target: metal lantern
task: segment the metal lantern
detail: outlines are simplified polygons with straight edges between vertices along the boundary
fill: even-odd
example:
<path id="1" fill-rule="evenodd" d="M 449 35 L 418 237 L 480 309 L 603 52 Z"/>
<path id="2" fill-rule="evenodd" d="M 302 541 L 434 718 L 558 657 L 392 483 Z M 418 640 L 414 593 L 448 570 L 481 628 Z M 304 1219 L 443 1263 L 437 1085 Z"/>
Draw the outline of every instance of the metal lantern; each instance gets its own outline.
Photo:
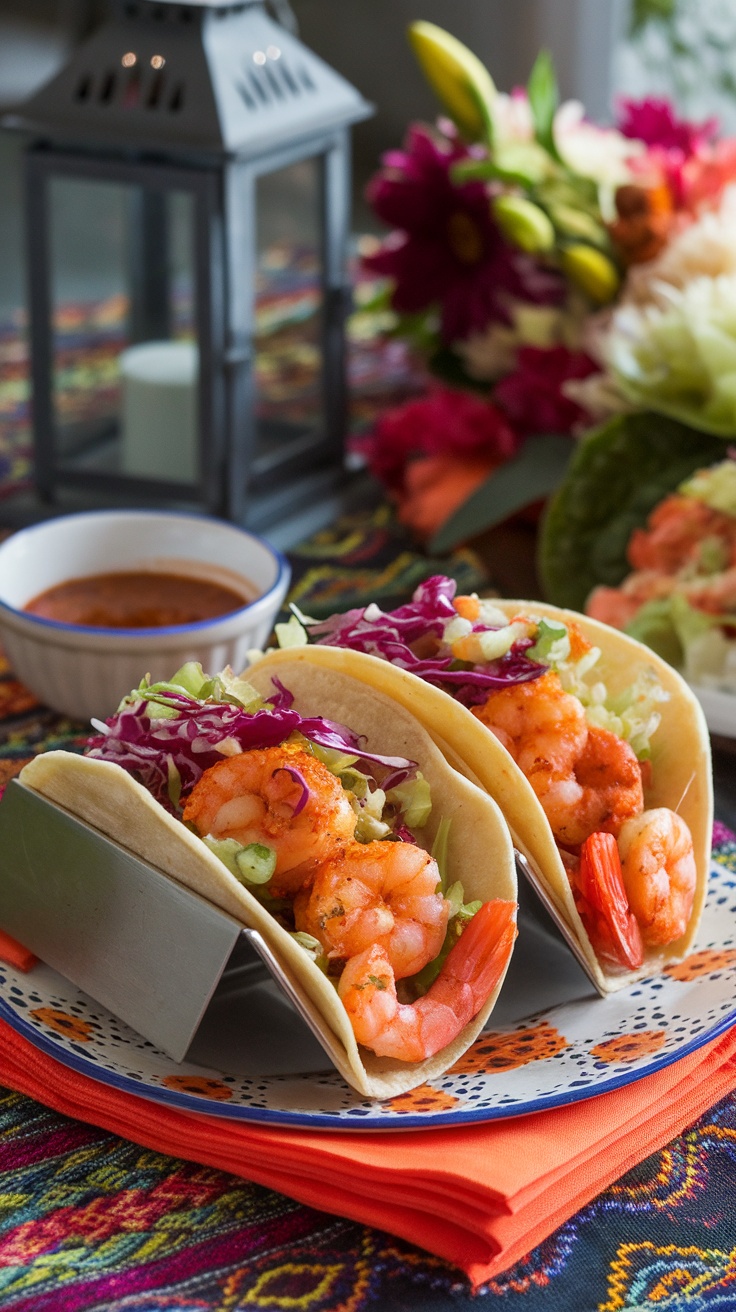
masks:
<path id="1" fill-rule="evenodd" d="M 344 323 L 349 296 L 346 263 L 350 193 L 349 126 L 372 112 L 362 96 L 268 15 L 261 0 L 116 0 L 110 20 L 77 49 L 60 73 L 4 123 L 33 134 L 26 154 L 30 329 L 37 494 L 54 503 L 61 488 L 77 489 L 94 502 L 195 503 L 207 511 L 259 529 L 317 496 L 342 467 L 346 401 Z"/>

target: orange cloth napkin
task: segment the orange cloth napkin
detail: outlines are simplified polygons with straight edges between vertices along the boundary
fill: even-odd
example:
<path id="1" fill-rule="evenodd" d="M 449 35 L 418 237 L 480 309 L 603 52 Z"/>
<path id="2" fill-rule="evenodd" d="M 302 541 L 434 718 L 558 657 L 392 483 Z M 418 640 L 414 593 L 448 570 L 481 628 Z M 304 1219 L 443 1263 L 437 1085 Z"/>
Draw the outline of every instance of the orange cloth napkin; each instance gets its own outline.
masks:
<path id="1" fill-rule="evenodd" d="M 736 1086 L 736 1029 L 662 1070 L 618 1090 L 571 1106 L 479 1125 L 419 1131 L 327 1132 L 254 1125 L 179 1111 L 106 1086 L 61 1065 L 0 1021 L 0 1081 L 63 1113 L 114 1132 L 145 1147 L 220 1168 L 275 1189 L 302 1202 L 396 1234 L 456 1264 L 477 1285 L 509 1267 L 625 1171 L 663 1145 Z"/>
<path id="2" fill-rule="evenodd" d="M 10 964 L 23 972 L 28 972 L 39 959 L 32 952 L 4 931 L 0 930 L 0 961 Z"/>

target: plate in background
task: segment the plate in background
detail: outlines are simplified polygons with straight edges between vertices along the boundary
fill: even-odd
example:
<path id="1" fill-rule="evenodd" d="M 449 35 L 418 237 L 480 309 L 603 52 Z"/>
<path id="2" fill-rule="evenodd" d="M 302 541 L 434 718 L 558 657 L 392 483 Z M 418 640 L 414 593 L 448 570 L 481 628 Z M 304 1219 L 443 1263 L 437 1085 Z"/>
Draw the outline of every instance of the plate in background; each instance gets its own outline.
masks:
<path id="1" fill-rule="evenodd" d="M 701 704 L 709 730 L 712 734 L 723 737 L 736 738 L 736 694 L 719 689 L 692 685 L 692 689 Z"/>

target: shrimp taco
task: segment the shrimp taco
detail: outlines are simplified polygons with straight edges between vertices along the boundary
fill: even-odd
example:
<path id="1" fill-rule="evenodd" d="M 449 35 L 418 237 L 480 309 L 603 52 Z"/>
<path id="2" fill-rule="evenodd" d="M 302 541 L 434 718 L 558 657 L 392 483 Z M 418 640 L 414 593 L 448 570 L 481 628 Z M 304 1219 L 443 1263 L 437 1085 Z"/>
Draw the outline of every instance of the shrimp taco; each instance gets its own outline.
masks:
<path id="1" fill-rule="evenodd" d="M 226 673 L 211 678 L 190 663 L 168 683 L 144 683 L 124 700 L 81 757 L 59 751 L 41 755 L 23 769 L 21 780 L 262 934 L 299 992 L 338 1071 L 361 1094 L 382 1099 L 406 1091 L 443 1072 L 466 1050 L 486 1022 L 502 984 L 516 934 L 516 876 L 510 834 L 498 807 L 481 789 L 453 769 L 411 712 L 365 682 L 341 673 L 312 668 L 286 657 L 274 670 L 266 659 L 254 669 L 252 683 Z"/>
<path id="2" fill-rule="evenodd" d="M 601 993 L 612 991 L 687 954 L 695 936 L 706 893 L 712 825 L 712 791 L 709 738 L 699 703 L 679 674 L 636 640 L 576 613 L 540 603 L 456 597 L 454 581 L 436 576 L 421 585 L 408 605 L 386 614 L 374 605 L 314 623 L 297 616 L 280 633 L 281 640 L 310 642 L 291 651 L 312 665 L 362 676 L 415 714 L 450 761 L 481 784 L 501 806 L 515 843 L 529 860 L 542 891 L 577 944 Z"/>

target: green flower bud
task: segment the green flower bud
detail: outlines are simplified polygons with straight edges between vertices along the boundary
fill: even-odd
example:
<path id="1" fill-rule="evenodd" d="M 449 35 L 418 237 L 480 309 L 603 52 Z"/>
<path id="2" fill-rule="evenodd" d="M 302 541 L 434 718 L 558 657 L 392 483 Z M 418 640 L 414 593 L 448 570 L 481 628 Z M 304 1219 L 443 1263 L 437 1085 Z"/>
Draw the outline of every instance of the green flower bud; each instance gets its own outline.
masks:
<path id="1" fill-rule="evenodd" d="M 494 216 L 503 234 L 510 243 L 529 253 L 535 253 L 549 251 L 554 248 L 555 240 L 554 229 L 548 217 L 540 207 L 525 198 L 511 195 L 503 195 L 494 199 L 492 207 Z"/>
<path id="2" fill-rule="evenodd" d="M 551 206 L 549 211 L 551 219 L 556 229 L 568 238 L 578 238 L 585 242 L 589 242 L 596 246 L 601 246 L 605 244 L 607 239 L 605 230 L 593 217 L 584 211 L 568 205 L 561 204 Z"/>
<path id="3" fill-rule="evenodd" d="M 620 283 L 619 273 L 610 258 L 600 251 L 588 245 L 574 244 L 561 251 L 561 261 L 563 270 L 573 283 L 598 304 L 604 304 L 612 300 L 618 290 Z"/>

